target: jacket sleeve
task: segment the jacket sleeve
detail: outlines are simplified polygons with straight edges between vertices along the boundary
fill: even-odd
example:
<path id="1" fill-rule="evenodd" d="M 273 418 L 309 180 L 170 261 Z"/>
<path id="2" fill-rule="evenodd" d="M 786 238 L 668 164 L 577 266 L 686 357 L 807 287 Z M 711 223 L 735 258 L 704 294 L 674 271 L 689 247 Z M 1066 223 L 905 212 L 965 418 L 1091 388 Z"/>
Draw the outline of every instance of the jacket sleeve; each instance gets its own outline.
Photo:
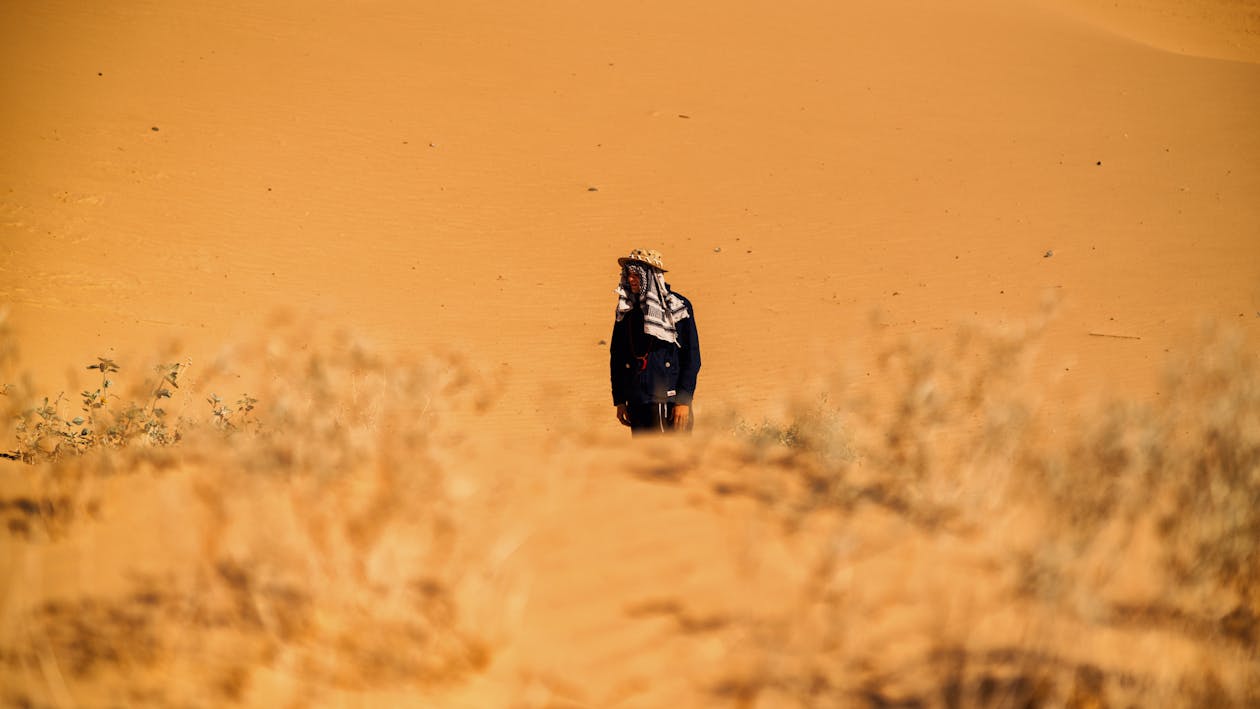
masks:
<path id="1" fill-rule="evenodd" d="M 625 329 L 620 322 L 615 321 L 610 342 L 610 379 L 613 404 L 627 403 L 629 399 L 629 392 L 625 390 L 626 376 L 618 368 L 624 369 L 628 358 L 627 354 L 628 344 L 625 333 Z"/>
<path id="2" fill-rule="evenodd" d="M 687 309 L 690 316 L 681 322 L 678 329 L 679 355 L 680 372 L 675 400 L 678 404 L 691 405 L 697 383 L 697 379 L 701 364 L 700 346 L 694 311 L 690 301 L 686 301 Z"/>

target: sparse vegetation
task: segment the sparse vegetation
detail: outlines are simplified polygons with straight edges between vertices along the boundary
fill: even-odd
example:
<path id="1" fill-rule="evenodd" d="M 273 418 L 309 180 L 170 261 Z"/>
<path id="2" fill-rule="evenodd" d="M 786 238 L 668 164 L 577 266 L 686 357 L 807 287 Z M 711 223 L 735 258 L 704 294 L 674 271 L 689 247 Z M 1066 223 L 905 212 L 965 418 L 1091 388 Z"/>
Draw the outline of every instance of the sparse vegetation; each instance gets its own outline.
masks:
<path id="1" fill-rule="evenodd" d="M 99 372 L 100 380 L 96 388 L 81 391 L 79 414 L 62 413 L 67 404 L 64 393 L 53 399 L 44 396 L 36 405 L 20 410 L 14 425 L 16 447 L 0 456 L 28 463 L 53 462 L 68 456 L 78 456 L 96 448 L 116 449 L 134 445 L 163 447 L 179 442 L 189 421 L 172 421 L 165 407 L 180 387 L 180 376 L 189 365 L 177 362 L 156 365 L 154 377 L 143 386 L 144 397 L 139 400 L 129 399 L 119 393 L 112 375 L 121 372 L 121 366 L 111 358 L 100 357 L 85 369 Z M 254 422 L 250 415 L 259 400 L 245 394 L 233 408 L 224 405 L 216 394 L 208 399 L 211 406 L 210 421 L 221 431 L 230 432 Z M 12 397 L 19 387 L 9 384 L 4 391 Z"/>
<path id="2" fill-rule="evenodd" d="M 234 431 L 250 425 L 258 422 L 250 416 L 259 400 L 247 394 L 237 401 L 234 408 L 230 407 L 216 394 L 212 393 L 206 400 L 211 405 L 212 421 L 217 428 L 224 431 Z"/>
<path id="3" fill-rule="evenodd" d="M 1172 366 L 1160 396 L 1146 403 L 1107 401 L 1071 410 L 1043 405 L 1026 379 L 1036 331 L 962 334 L 951 351 L 897 342 L 878 358 L 881 389 L 861 392 L 836 405 L 816 396 L 781 422 L 734 426 L 744 450 L 737 465 L 701 457 L 692 468 L 719 495 L 746 495 L 770 508 L 792 531 L 817 522 L 821 512 L 837 513 L 834 535 L 816 538 L 815 568 L 792 615 L 754 645 L 774 674 L 727 678 L 721 687 L 752 687 L 750 696 L 776 697 L 796 707 L 831 702 L 877 705 L 1009 706 L 1104 705 L 1110 700 L 1194 707 L 1209 686 L 1216 706 L 1245 706 L 1259 701 L 1260 660 L 1254 649 L 1260 628 L 1260 361 L 1237 337 L 1213 332 L 1196 352 Z M 817 640 L 816 625 L 852 631 L 866 622 L 852 606 L 837 602 L 862 566 L 836 554 L 865 533 L 848 522 L 864 508 L 921 530 L 921 544 L 948 549 L 960 538 L 987 545 L 989 563 L 1013 572 L 1002 585 L 981 590 L 944 582 L 930 592 L 994 607 L 1024 606 L 1027 620 L 1086 633 L 1143 628 L 1199 640 L 1201 649 L 1221 641 L 1220 657 L 1233 657 L 1232 689 L 1223 689 L 1220 672 L 1205 679 L 1188 667 L 1180 685 L 1084 663 L 1101 659 L 1065 653 L 1060 645 L 1022 640 L 1002 651 L 1019 662 L 985 660 L 964 628 L 949 631 L 937 644 L 965 657 L 935 682 L 930 656 L 917 657 L 923 669 L 901 678 L 853 675 L 853 664 L 881 665 L 860 649 Z M 991 688 L 1016 681 L 1004 699 Z M 956 565 L 960 558 L 943 552 L 938 564 Z M 1132 576 L 1157 578 L 1135 587 Z M 1021 530 L 1004 539 L 998 529 Z"/>
<path id="4" fill-rule="evenodd" d="M 1219 333 L 1173 368 L 1159 398 L 1066 409 L 1044 403 L 1027 373 L 1034 366 L 1036 329 L 962 332 L 948 348 L 893 342 L 872 363 L 879 387 L 850 386 L 843 377 L 801 394 L 783 417 L 702 428 L 683 446 L 675 438 L 625 444 L 651 447 L 652 455 L 600 457 L 600 475 L 615 469 L 688 490 L 699 501 L 755 514 L 787 530 L 781 543 L 785 592 L 742 610 L 669 597 L 630 606 L 629 620 L 673 619 L 671 634 L 709 637 L 707 695 L 710 705 L 841 706 L 1248 706 L 1260 701 L 1260 571 L 1260 361 L 1239 341 Z M 495 390 L 458 356 L 440 356 L 412 364 L 386 360 L 342 337 L 322 344 L 280 336 L 246 355 L 267 384 L 256 394 L 226 400 L 189 379 L 188 363 L 164 364 L 130 397 L 118 394 L 122 365 L 102 357 L 86 368 L 100 378 L 81 394 L 77 411 L 63 396 L 14 407 L 17 386 L 5 390 L 19 441 L 11 457 L 27 462 L 35 491 L 0 503 L 0 520 L 21 543 L 67 535 L 110 511 L 91 486 L 106 471 L 130 471 L 174 450 L 187 481 L 175 499 L 200 513 L 200 559 L 189 560 L 191 582 L 144 581 L 131 596 L 74 598 L 37 604 L 24 619 L 82 679 L 118 666 L 156 667 L 184 647 L 217 643 L 240 651 L 195 687 L 142 686 L 172 702 L 201 691 L 245 704 L 254 667 L 283 656 L 317 669 L 327 691 L 461 681 L 485 668 L 495 648 L 468 618 L 459 579 L 507 584 L 474 553 L 455 554 L 469 525 L 484 525 L 519 499 L 466 518 L 456 493 L 501 485 L 503 459 L 479 460 L 472 432 Z M 519 476 L 538 486 L 537 468 L 586 469 L 573 449 L 539 447 Z M 0 641 L 0 657 L 36 657 L 43 645 Z M 191 400 L 200 421 L 171 414 Z M 1115 654 L 1117 644 L 1133 644 L 1133 656 Z"/>
<path id="5" fill-rule="evenodd" d="M 340 338 L 307 351 L 312 337 L 277 328 L 247 358 L 266 384 L 260 396 L 242 395 L 232 404 L 209 390 L 232 364 L 213 364 L 192 380 L 188 363 L 163 364 L 129 396 L 118 394 L 126 363 L 101 357 L 87 369 L 101 378 L 81 394 L 80 410 L 70 413 L 64 396 L 13 411 L 21 436 L 12 457 L 32 465 L 13 466 L 0 494 L 0 543 L 16 545 L 35 558 L 49 541 L 86 543 L 94 554 L 134 553 L 97 546 L 97 529 L 128 506 L 139 506 L 145 529 L 197 551 L 166 560 L 162 576 L 135 576 L 114 592 L 78 591 L 5 607 L 1 625 L 20 632 L 0 632 L 0 685 L 33 664 L 55 665 L 65 693 L 21 678 L 17 684 L 37 705 L 102 690 L 142 704 L 247 703 L 254 672 L 282 657 L 302 672 L 303 696 L 451 684 L 485 668 L 493 652 L 479 628 L 469 627 L 455 587 L 464 569 L 448 555 L 458 536 L 440 457 L 450 413 L 485 406 L 491 394 L 459 357 L 441 356 L 417 363 L 388 361 Z M 209 658 L 173 681 L 167 671 L 194 657 Z M 149 484 L 161 488 L 160 502 L 142 497 Z M 205 413 L 195 420 L 176 414 L 184 407 Z M 155 519 L 167 513 L 176 521 L 167 527 Z"/>

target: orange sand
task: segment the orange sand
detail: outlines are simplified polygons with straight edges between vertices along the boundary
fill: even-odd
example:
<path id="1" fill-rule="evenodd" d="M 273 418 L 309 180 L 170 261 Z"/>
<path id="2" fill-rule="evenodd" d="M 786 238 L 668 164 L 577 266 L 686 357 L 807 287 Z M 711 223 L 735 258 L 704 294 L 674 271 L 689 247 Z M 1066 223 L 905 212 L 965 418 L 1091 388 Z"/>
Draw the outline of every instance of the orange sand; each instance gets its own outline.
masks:
<path id="1" fill-rule="evenodd" d="M 581 3 L 400 2 L 118 3 L 95 6 L 55 0 L 0 5 L 0 137 L 0 297 L 39 392 L 77 392 L 92 382 L 81 367 L 100 354 L 130 364 L 161 358 L 188 361 L 193 379 L 226 361 L 216 387 L 261 392 L 267 374 L 233 359 L 278 310 L 327 330 L 351 329 L 391 356 L 455 350 L 495 389 L 498 404 L 485 414 L 452 414 L 476 436 L 492 435 L 506 447 L 478 453 L 512 475 L 506 507 L 462 510 L 461 529 L 479 529 L 511 577 L 517 606 L 483 587 L 461 602 L 487 605 L 494 662 L 470 665 L 445 695 L 367 694 L 371 703 L 491 706 L 679 706 L 696 700 L 694 677 L 670 672 L 725 657 L 716 638 L 664 641 L 664 628 L 705 603 L 732 617 L 793 585 L 794 541 L 773 522 L 640 478 L 602 474 L 600 453 L 627 456 L 607 393 L 606 362 L 618 255 L 638 245 L 665 253 L 673 286 L 694 301 L 705 356 L 695 405 L 702 425 L 733 409 L 752 421 L 778 416 L 798 383 L 870 361 L 879 341 L 905 337 L 939 348 L 966 322 L 1015 326 L 1049 313 L 1029 380 L 1052 406 L 1099 395 L 1158 402 L 1161 366 L 1207 322 L 1228 322 L 1252 345 L 1260 341 L 1260 36 L 1255 4 L 1220 0 L 1136 0 L 1100 10 L 1077 0 L 920 2 Z M 42 598 L 125 589 L 132 546 L 179 579 L 209 521 L 184 535 L 172 532 L 196 486 L 157 477 L 136 493 L 109 482 L 110 520 L 59 545 L 0 544 L 0 639 Z M 917 541 L 881 562 L 877 552 L 909 532 L 879 518 L 846 524 L 869 532 L 870 574 L 935 575 L 917 556 L 941 554 L 980 574 L 986 554 L 957 541 L 945 551 Z M 241 701 L 261 703 L 291 690 L 298 670 L 262 661 Z M 47 672 L 24 675 L 28 690 L 59 704 L 94 691 L 54 683 Z M 303 701 L 357 705 L 354 683 Z M 917 592 L 874 585 L 855 602 L 869 604 Z M 752 574 L 738 551 L 770 538 Z M 3 475 L 22 476 L 27 467 L 5 462 Z"/>

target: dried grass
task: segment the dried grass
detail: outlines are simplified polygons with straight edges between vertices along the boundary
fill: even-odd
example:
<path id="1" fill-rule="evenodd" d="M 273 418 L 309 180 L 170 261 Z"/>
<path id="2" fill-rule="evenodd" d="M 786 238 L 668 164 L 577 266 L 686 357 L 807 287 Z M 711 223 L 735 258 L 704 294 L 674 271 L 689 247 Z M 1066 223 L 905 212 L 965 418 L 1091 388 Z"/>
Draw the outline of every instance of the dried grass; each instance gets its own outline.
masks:
<path id="1" fill-rule="evenodd" d="M 1215 330 L 1171 368 L 1161 397 L 1150 403 L 1116 402 L 1068 411 L 1041 401 L 1034 385 L 1039 322 L 1017 330 L 963 329 L 947 348 L 909 341 L 890 342 L 873 361 L 874 388 L 841 375 L 792 399 L 787 418 L 755 422 L 713 414 L 693 438 L 603 444 L 587 430 L 544 441 L 513 473 L 608 464 L 601 445 L 622 454 L 613 469 L 721 501 L 750 500 L 723 513 L 768 518 L 796 542 L 782 570 L 791 592 L 743 615 L 713 609 L 691 599 L 665 599 L 630 614 L 633 620 L 668 613 L 679 637 L 721 637 L 726 651 L 717 665 L 678 668 L 702 677 L 704 703 L 716 706 L 1249 706 L 1260 702 L 1260 668 L 1255 651 L 1260 609 L 1260 362 L 1239 337 Z M 287 325 L 203 371 L 189 366 L 172 401 L 183 406 L 166 439 L 138 436 L 10 465 L 3 509 L 9 546 L 33 554 L 52 540 L 89 537 L 94 524 L 128 506 L 176 505 L 188 532 L 170 543 L 194 549 L 161 573 L 118 582 L 109 590 L 68 596 L 41 589 L 12 594 L 0 618 L 0 665 L 15 702 L 97 698 L 144 704 L 261 703 L 282 694 L 301 704 L 396 687 L 455 686 L 482 672 L 511 637 L 516 582 L 502 571 L 512 505 L 488 439 L 472 432 L 501 387 L 455 355 L 408 363 L 386 359 L 347 338 Z M 258 376 L 251 410 L 211 399 L 199 419 L 186 413 L 241 367 Z M 2 401 L 11 422 L 29 408 L 15 385 Z M 10 346 L 0 337 L 0 366 L 16 378 Z"/>

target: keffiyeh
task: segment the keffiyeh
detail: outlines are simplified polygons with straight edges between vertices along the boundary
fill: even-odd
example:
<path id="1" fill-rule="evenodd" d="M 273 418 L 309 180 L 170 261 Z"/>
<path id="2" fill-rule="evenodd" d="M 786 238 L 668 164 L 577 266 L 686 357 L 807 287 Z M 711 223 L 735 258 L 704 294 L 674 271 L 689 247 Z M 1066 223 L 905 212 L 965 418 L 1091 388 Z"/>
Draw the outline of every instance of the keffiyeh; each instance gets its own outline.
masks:
<path id="1" fill-rule="evenodd" d="M 638 263 L 628 263 L 623 270 L 621 283 L 617 289 L 618 299 L 616 310 L 616 319 L 619 323 L 637 304 L 644 314 L 644 333 L 678 346 L 676 324 L 689 316 L 685 303 L 677 296 L 670 292 L 661 271 Z M 628 275 L 631 270 L 637 273 L 641 284 L 640 293 L 634 294 L 629 284 Z"/>

